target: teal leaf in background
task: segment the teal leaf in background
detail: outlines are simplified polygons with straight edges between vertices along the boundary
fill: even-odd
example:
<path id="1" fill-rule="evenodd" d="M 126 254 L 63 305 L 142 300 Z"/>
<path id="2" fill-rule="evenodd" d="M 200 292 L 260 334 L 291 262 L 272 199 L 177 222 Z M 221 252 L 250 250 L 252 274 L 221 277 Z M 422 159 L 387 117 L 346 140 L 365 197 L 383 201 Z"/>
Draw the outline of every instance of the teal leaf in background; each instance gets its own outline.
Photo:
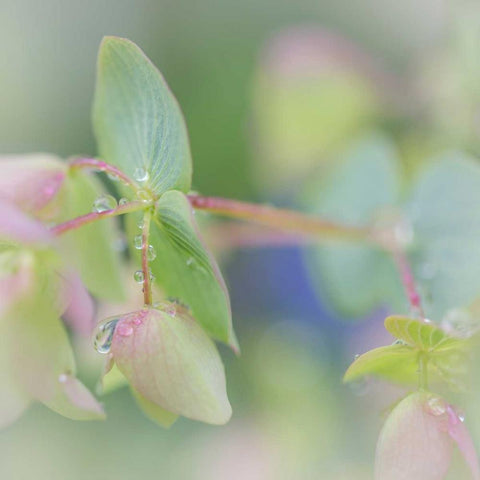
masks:
<path id="1" fill-rule="evenodd" d="M 97 79 L 93 115 L 93 122 L 100 155 L 105 161 L 118 167 L 132 179 L 143 181 L 143 187 L 158 195 L 171 189 L 176 189 L 186 192 L 190 189 L 191 179 L 191 158 L 187 131 L 180 107 L 159 71 L 138 47 L 131 41 L 116 37 L 104 37 L 99 51 Z"/>
<path id="2" fill-rule="evenodd" d="M 69 259 L 78 270 L 83 281 L 88 290 L 99 299 L 112 300 L 122 300 L 124 296 L 120 256 L 114 247 L 115 239 L 115 224 L 113 219 L 103 219 L 102 221 L 80 227 L 63 234 L 59 240 Z M 70 171 L 67 177 L 64 192 L 65 196 L 61 213 L 61 221 L 65 221 L 91 212 L 93 203 L 103 192 L 103 188 L 100 182 L 92 176 L 79 171 Z"/>
<path id="3" fill-rule="evenodd" d="M 312 213 L 334 221 L 354 226 L 368 226 L 377 220 L 381 214 L 390 211 L 399 201 L 400 180 L 399 161 L 393 145 L 384 137 L 371 135 L 357 142 L 329 170 L 321 169 L 317 178 L 308 188 L 305 203 L 313 208 Z M 320 245 L 310 248 L 307 253 L 307 264 L 314 280 L 319 285 L 319 289 L 339 312 L 346 316 L 359 316 L 367 313 L 382 302 L 392 304 L 397 308 L 403 308 L 403 293 L 393 262 L 385 252 L 365 244 L 339 243 L 335 245 Z"/>
<path id="4" fill-rule="evenodd" d="M 439 322 L 449 309 L 467 306 L 480 295 L 480 165 L 465 154 L 451 152 L 435 159 L 424 169 L 413 188 L 412 196 L 407 208 L 415 233 L 412 254 L 416 276 L 428 301 L 424 303 L 427 317 Z"/>

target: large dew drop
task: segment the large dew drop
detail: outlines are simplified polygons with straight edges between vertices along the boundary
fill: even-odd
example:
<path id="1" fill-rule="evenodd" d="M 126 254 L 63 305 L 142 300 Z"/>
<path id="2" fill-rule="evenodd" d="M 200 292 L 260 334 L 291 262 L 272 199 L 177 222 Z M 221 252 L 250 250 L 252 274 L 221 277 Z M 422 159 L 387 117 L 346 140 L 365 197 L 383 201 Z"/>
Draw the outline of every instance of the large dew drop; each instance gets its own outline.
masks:
<path id="1" fill-rule="evenodd" d="M 142 182 L 142 183 L 147 181 L 149 177 L 148 171 L 145 169 L 141 167 L 137 168 L 136 168 L 133 175 L 134 179 L 138 182 Z"/>
<path id="2" fill-rule="evenodd" d="M 111 346 L 115 329 L 119 319 L 118 317 L 110 317 L 98 323 L 95 331 L 94 346 L 98 353 L 106 354 L 109 353 Z"/>
<path id="3" fill-rule="evenodd" d="M 99 197 L 94 201 L 92 211 L 98 213 L 99 213 L 117 208 L 117 203 L 116 199 L 112 196 L 107 194 L 105 194 Z"/>

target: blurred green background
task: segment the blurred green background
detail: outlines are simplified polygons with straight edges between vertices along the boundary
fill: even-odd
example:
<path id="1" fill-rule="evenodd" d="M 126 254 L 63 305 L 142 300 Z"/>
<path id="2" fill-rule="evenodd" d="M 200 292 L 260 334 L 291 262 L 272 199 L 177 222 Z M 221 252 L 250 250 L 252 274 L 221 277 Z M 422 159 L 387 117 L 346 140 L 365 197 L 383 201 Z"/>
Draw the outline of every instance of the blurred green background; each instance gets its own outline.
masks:
<path id="1" fill-rule="evenodd" d="M 140 1 L 0 0 L 0 152 L 52 151 L 62 156 L 96 153 L 89 117 L 95 78 L 96 51 L 103 35 L 119 35 L 135 41 L 162 71 L 183 109 L 189 130 L 194 161 L 194 188 L 205 194 L 302 206 L 303 181 L 315 165 L 347 145 L 366 129 L 383 130 L 398 141 L 406 170 L 413 169 L 421 157 L 451 143 L 477 152 L 476 137 L 469 131 L 472 98 L 477 98 L 478 65 L 465 70 L 476 50 L 462 47 L 478 44 L 468 36 L 468 9 L 468 3 L 437 0 L 272 0 Z M 384 309 L 368 315 L 361 323 L 347 324 L 316 294 L 297 247 L 266 249 L 245 249 L 220 256 L 232 298 L 234 322 L 244 354 L 238 360 L 222 349 L 226 364 L 229 394 L 234 411 L 233 419 L 226 427 L 211 427 L 182 419 L 169 431 L 161 430 L 143 417 L 126 390 L 105 397 L 108 420 L 103 423 L 73 423 L 38 405 L 0 435 L 0 478 L 5 479 L 212 479 L 371 479 L 375 442 L 385 409 L 398 397 L 398 389 L 370 382 L 344 387 L 340 381 L 354 354 L 389 342 L 381 327 Z M 292 32 L 326 32 L 334 32 L 312 77 L 307 57 L 305 84 L 289 71 L 289 55 L 295 56 L 295 47 L 287 43 Z M 82 370 L 87 382 L 94 386 L 98 369 L 92 359 Z M 91 345 L 76 345 L 81 358 L 89 359 Z M 459 18 L 466 27 L 466 35 L 452 35 Z M 458 67 L 454 76 L 448 68 L 453 57 Z M 338 46 L 336 41 L 344 35 L 351 43 Z M 435 120 L 447 111 L 448 125 Z M 301 67 L 306 49 L 292 65 Z M 422 86 L 433 78 L 442 80 L 429 83 L 428 96 Z M 287 128 L 276 120 L 288 116 Z M 465 56 L 454 55 L 460 47 Z"/>

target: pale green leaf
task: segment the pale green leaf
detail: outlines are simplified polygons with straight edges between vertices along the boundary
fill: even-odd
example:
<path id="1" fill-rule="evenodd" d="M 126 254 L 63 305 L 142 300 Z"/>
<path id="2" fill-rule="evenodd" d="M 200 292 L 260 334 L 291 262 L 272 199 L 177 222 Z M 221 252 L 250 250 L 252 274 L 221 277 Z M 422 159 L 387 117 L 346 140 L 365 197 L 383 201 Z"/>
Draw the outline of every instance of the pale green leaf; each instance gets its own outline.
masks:
<path id="1" fill-rule="evenodd" d="M 110 370 L 102 377 L 100 387 L 101 394 L 105 395 L 113 392 L 128 385 L 128 381 L 115 364 L 113 364 Z"/>
<path id="2" fill-rule="evenodd" d="M 147 399 L 143 396 L 137 391 L 133 388 L 131 388 L 131 392 L 137 403 L 139 407 L 148 418 L 164 428 L 169 428 L 178 419 L 178 415 L 168 411 L 156 404 Z"/>
<path id="3" fill-rule="evenodd" d="M 120 301 L 124 298 L 124 288 L 122 280 L 122 274 L 120 256 L 114 247 L 116 231 L 114 219 L 104 219 L 100 221 L 86 225 L 63 234 L 60 239 L 61 244 L 66 256 L 79 271 L 83 282 L 91 293 L 100 299 Z M 91 212 L 93 203 L 103 192 L 102 184 L 93 176 L 77 171 L 70 171 L 66 180 L 65 191 L 65 198 L 61 216 L 61 220 L 65 221 Z"/>
<path id="4" fill-rule="evenodd" d="M 386 318 L 385 323 L 385 328 L 396 338 L 417 349 L 428 352 L 435 351 L 444 351 L 448 349 L 461 348 L 465 343 L 465 341 L 451 337 L 441 329 L 433 324 L 416 319 L 400 316 L 391 316 Z"/>
<path id="5" fill-rule="evenodd" d="M 218 340 L 231 345 L 234 349 L 238 348 L 232 327 L 230 303 L 227 289 L 217 264 L 201 242 L 191 207 L 185 195 L 177 191 L 169 191 L 161 197 L 157 205 L 157 213 L 151 224 L 150 233 L 150 241 L 156 252 L 156 258 L 150 263 L 150 267 L 159 285 L 168 297 L 172 297 L 189 307 L 193 316 L 202 326 L 209 335 Z M 130 220 L 130 232 L 135 230 Z"/>
<path id="6" fill-rule="evenodd" d="M 158 195 L 171 189 L 177 189 L 186 192 L 190 189 L 191 177 L 191 157 L 186 126 L 179 106 L 159 71 L 138 47 L 131 41 L 116 37 L 104 37 L 99 51 L 97 79 L 93 114 L 94 128 L 101 156 L 105 161 L 118 167 L 131 178 L 136 178 L 135 170 L 139 169 L 148 172 L 149 177 L 143 186 Z"/>
<path id="7" fill-rule="evenodd" d="M 409 384 L 418 382 L 418 364 L 417 360 L 418 354 L 410 347 L 405 345 L 396 344 L 388 346 L 380 347 L 367 352 L 356 359 L 350 366 L 345 374 L 344 379 L 345 382 L 350 382 L 365 376 L 371 375 L 380 377 L 390 381 Z"/>

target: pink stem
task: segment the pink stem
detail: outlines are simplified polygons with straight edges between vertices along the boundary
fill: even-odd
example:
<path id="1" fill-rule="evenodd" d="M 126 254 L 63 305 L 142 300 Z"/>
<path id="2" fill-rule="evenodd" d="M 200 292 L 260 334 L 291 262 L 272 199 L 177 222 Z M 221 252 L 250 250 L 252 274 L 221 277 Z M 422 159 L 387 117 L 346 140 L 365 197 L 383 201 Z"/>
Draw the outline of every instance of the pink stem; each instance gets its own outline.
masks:
<path id="1" fill-rule="evenodd" d="M 312 216 L 285 209 L 277 209 L 272 207 L 243 202 L 217 197 L 208 197 L 196 195 L 189 195 L 188 198 L 193 208 L 208 211 L 219 215 L 251 221 L 269 227 L 304 235 L 325 236 L 344 239 L 355 240 L 367 240 L 374 241 L 369 229 L 338 224 Z"/>
<path id="2" fill-rule="evenodd" d="M 51 228 L 51 232 L 55 235 L 60 235 L 71 230 L 77 229 L 82 226 L 102 219 L 136 211 L 143 209 L 151 205 L 148 203 L 135 201 L 124 204 L 112 209 L 101 212 L 91 212 L 59 224 Z"/>
<path id="3" fill-rule="evenodd" d="M 121 181 L 135 190 L 138 190 L 138 185 L 119 169 L 118 168 L 103 161 L 91 158 L 80 158 L 70 162 L 70 168 L 75 169 L 90 168 L 110 174 L 116 177 L 121 180 Z"/>
<path id="4" fill-rule="evenodd" d="M 411 307 L 424 319 L 424 314 L 421 302 L 421 298 L 416 288 L 414 276 L 407 258 L 403 252 L 397 251 L 391 251 L 393 257 L 399 271 L 402 282 Z"/>

